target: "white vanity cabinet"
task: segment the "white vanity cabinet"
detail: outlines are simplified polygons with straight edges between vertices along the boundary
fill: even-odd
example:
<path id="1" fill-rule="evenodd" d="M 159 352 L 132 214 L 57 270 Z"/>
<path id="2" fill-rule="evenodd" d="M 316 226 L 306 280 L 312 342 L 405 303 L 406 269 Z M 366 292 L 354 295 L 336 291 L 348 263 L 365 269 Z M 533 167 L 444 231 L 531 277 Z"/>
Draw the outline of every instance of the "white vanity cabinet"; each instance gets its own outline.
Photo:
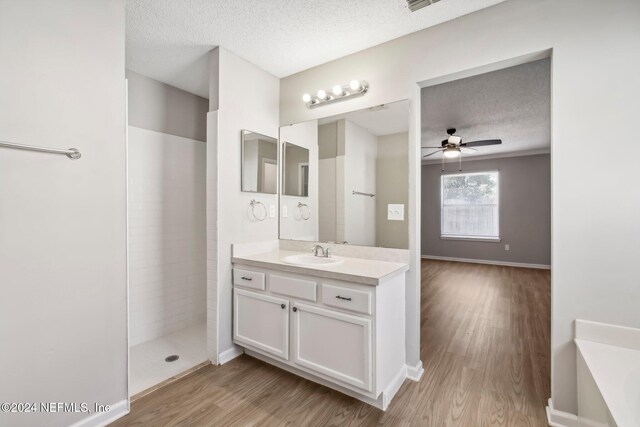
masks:
<path id="1" fill-rule="evenodd" d="M 235 263 L 234 268 L 233 340 L 250 355 L 357 398 L 382 409 L 386 407 L 406 377 L 405 352 L 405 271 L 381 279 L 376 285 L 355 283 L 327 278 L 242 265 Z"/>

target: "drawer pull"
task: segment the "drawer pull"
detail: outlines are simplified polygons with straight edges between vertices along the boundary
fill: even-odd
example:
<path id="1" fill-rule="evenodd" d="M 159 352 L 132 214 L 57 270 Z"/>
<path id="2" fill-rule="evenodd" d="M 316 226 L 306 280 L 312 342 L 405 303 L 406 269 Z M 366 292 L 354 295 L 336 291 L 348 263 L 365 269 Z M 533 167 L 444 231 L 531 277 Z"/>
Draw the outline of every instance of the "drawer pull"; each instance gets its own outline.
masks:
<path id="1" fill-rule="evenodd" d="M 339 295 L 337 295 L 336 298 L 341 300 L 350 301 L 353 299 L 350 297 L 343 297 Z"/>
<path id="2" fill-rule="evenodd" d="M 253 279 L 249 277 L 244 277 L 244 276 L 240 278 L 243 280 L 252 281 Z"/>
<path id="3" fill-rule="evenodd" d="M 282 303 L 281 306 L 282 309 L 285 309 L 286 308 L 286 304 Z"/>
<path id="4" fill-rule="evenodd" d="M 293 311 L 296 312 L 298 311 L 297 307 L 293 307 Z"/>

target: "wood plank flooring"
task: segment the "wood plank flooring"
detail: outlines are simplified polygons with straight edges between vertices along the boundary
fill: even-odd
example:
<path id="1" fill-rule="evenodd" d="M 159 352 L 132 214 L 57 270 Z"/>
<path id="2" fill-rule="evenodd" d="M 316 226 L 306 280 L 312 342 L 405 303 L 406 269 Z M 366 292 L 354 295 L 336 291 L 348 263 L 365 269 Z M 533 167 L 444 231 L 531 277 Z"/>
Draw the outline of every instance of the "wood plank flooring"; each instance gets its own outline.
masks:
<path id="1" fill-rule="evenodd" d="M 381 424 L 395 426 L 546 426 L 545 406 L 550 393 L 550 271 L 486 265 L 422 260 L 422 285 L 421 354 L 425 372 L 420 382 L 405 381 L 386 413 L 351 398 L 244 355 L 222 366 L 208 366 L 133 402 L 130 414 L 116 422 L 113 426 L 335 426 L 351 425 L 366 426 Z"/>

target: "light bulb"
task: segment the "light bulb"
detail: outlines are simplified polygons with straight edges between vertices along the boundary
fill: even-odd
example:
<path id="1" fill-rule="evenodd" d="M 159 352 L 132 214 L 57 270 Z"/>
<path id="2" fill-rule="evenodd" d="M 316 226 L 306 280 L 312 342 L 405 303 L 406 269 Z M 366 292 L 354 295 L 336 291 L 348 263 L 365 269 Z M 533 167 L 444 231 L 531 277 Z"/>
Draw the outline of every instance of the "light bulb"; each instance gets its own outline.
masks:
<path id="1" fill-rule="evenodd" d="M 311 101 L 311 97 L 310 94 L 306 93 L 302 96 L 302 98 L 303 102 L 307 103 Z"/>
<path id="2" fill-rule="evenodd" d="M 361 85 L 359 81 L 357 80 L 353 80 L 350 82 L 350 86 L 351 90 L 356 91 L 360 89 L 361 87 Z"/>
<path id="3" fill-rule="evenodd" d="M 448 149 L 443 152 L 443 155 L 448 158 L 454 158 L 460 156 L 460 150 L 458 149 Z"/>
<path id="4" fill-rule="evenodd" d="M 341 86 L 339 85 L 335 85 L 332 90 L 332 93 L 337 96 L 339 96 L 343 95 L 343 91 Z"/>
<path id="5" fill-rule="evenodd" d="M 318 90 L 317 95 L 317 97 L 323 100 L 326 99 L 327 96 L 325 91 L 323 90 Z"/>

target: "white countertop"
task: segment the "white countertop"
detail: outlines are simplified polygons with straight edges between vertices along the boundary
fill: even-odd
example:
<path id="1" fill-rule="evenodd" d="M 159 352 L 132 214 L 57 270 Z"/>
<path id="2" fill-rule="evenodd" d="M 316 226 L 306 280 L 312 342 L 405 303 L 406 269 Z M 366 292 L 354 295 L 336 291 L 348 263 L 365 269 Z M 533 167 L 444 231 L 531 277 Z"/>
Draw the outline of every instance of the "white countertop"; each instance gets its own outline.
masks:
<path id="1" fill-rule="evenodd" d="M 575 339 L 576 344 L 585 361 L 590 372 L 608 408 L 616 423 L 620 427 L 640 425 L 640 350 L 599 343 L 581 339 Z"/>
<path id="2" fill-rule="evenodd" d="M 244 265 L 260 267 L 301 274 L 371 285 L 377 285 L 386 278 L 408 271 L 410 266 L 404 263 L 392 262 L 337 256 L 331 258 L 343 259 L 345 262 L 336 265 L 308 266 L 293 265 L 281 261 L 285 257 L 291 255 L 308 255 L 308 253 L 282 250 L 275 250 L 268 252 L 251 255 L 233 256 L 232 262 Z"/>

